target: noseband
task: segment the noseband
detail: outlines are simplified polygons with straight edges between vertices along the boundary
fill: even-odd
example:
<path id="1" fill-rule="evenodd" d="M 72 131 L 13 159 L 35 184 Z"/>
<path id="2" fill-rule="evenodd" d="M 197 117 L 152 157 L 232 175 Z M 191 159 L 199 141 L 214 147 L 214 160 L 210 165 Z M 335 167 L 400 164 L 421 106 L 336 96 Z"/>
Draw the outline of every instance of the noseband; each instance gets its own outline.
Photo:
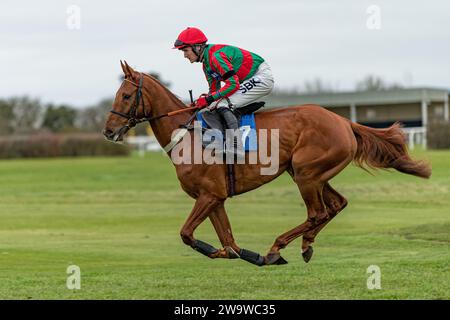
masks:
<path id="1" fill-rule="evenodd" d="M 134 127 L 138 124 L 152 119 L 147 116 L 146 113 L 145 106 L 142 93 L 143 77 L 142 72 L 140 75 L 139 85 L 125 78 L 124 81 L 127 81 L 138 87 L 137 88 L 137 92 L 135 98 L 135 100 L 128 113 L 123 113 L 112 109 L 110 112 L 117 115 L 128 119 L 128 123 L 120 129 L 122 130 L 125 128 L 130 129 Z M 138 109 L 142 99 L 142 105 L 144 117 L 138 119 L 137 113 Z"/>

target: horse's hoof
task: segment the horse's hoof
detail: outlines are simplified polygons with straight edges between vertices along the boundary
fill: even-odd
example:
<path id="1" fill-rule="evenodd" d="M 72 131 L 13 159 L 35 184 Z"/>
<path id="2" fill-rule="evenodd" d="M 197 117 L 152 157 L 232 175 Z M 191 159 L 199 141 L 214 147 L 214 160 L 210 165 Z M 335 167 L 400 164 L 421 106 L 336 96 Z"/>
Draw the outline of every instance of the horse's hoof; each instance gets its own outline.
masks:
<path id="1" fill-rule="evenodd" d="M 285 259 L 281 257 L 280 253 L 276 252 L 277 253 L 269 253 L 265 258 L 265 264 L 268 265 L 281 265 L 289 263 Z"/>
<path id="2" fill-rule="evenodd" d="M 313 254 L 313 248 L 312 246 L 308 246 L 308 249 L 303 252 L 302 251 L 302 256 L 305 262 L 308 263 L 310 260 Z"/>
<path id="3" fill-rule="evenodd" d="M 226 251 L 228 255 L 228 258 L 231 259 L 235 259 L 240 258 L 240 255 L 231 247 L 228 246 L 224 248 Z"/>

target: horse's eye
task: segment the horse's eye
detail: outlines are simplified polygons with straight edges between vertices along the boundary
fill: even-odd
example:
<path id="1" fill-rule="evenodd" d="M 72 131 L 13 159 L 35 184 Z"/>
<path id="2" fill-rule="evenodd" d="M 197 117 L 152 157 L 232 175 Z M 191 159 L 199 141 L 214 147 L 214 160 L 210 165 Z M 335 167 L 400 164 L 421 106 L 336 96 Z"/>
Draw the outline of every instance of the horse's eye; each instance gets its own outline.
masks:
<path id="1" fill-rule="evenodd" d="M 124 100 L 126 100 L 130 98 L 131 96 L 132 95 L 124 94 L 123 97 Z"/>

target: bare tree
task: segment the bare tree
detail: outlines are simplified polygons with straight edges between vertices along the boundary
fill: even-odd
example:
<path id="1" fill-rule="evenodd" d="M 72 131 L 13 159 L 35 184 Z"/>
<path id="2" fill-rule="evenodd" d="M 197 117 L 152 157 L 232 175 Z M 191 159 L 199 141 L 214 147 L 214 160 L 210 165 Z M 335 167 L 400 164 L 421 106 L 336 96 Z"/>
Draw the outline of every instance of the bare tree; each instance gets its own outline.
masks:
<path id="1" fill-rule="evenodd" d="M 316 78 L 310 81 L 305 81 L 304 86 L 304 90 L 302 90 L 306 93 L 328 93 L 335 92 L 335 91 L 330 84 L 325 83 L 322 79 L 318 78 Z"/>
<path id="2" fill-rule="evenodd" d="M 5 135 L 10 134 L 14 131 L 13 126 L 13 122 L 14 116 L 12 106 L 8 101 L 2 99 L 1 101 L 0 99 L 0 135 Z"/>
<path id="3" fill-rule="evenodd" d="M 12 108 L 13 118 L 11 122 L 12 127 L 15 133 L 30 133 L 36 131 L 42 121 L 42 106 L 38 99 L 31 99 L 26 96 L 21 97 L 15 97 L 8 99 L 8 102 Z"/>
<path id="4" fill-rule="evenodd" d="M 108 112 L 112 108 L 113 100 L 114 99 L 108 98 L 102 100 L 96 105 L 83 109 L 79 111 L 76 119 L 75 126 L 79 128 L 84 131 L 95 132 L 101 132 L 105 123 Z"/>
<path id="5" fill-rule="evenodd" d="M 387 82 L 380 77 L 376 75 L 367 75 L 361 80 L 356 83 L 356 90 L 359 91 L 378 91 L 382 90 L 391 89 L 402 88 L 403 86 L 401 84 L 395 83 L 388 84 Z"/>

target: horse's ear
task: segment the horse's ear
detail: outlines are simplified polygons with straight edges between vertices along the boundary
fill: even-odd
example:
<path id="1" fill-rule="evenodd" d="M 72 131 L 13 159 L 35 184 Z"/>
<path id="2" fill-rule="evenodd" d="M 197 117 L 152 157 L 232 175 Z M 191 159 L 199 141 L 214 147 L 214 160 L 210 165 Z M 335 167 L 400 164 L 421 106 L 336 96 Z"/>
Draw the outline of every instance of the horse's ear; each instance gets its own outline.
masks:
<path id="1" fill-rule="evenodd" d="M 121 67 L 126 78 L 127 75 L 127 72 L 126 67 L 123 63 L 121 59 L 120 61 Z"/>
<path id="2" fill-rule="evenodd" d="M 124 74 L 129 75 L 129 77 L 133 78 L 135 72 L 133 68 L 129 66 L 127 62 L 124 59 L 125 69 L 128 71 Z"/>

